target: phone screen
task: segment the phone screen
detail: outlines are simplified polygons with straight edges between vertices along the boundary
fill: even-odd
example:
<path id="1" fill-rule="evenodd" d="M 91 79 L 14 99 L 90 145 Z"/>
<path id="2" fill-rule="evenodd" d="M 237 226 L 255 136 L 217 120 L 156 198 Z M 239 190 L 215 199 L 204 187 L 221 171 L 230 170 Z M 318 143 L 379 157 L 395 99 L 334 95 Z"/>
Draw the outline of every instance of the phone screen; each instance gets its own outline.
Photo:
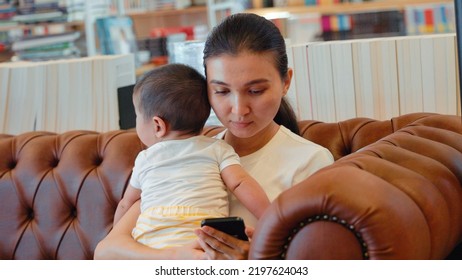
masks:
<path id="1" fill-rule="evenodd" d="M 245 225 L 243 219 L 239 217 L 227 217 L 223 218 L 211 218 L 202 220 L 201 226 L 209 226 L 242 240 L 248 241 L 248 237 L 245 233 Z"/>

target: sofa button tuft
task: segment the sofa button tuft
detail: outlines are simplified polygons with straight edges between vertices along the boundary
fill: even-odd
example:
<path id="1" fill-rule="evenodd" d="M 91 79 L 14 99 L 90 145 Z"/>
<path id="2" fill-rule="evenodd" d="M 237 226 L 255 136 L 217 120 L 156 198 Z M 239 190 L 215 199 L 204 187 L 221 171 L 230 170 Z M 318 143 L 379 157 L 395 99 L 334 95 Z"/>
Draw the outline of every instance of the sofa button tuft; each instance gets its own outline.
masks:
<path id="1" fill-rule="evenodd" d="M 71 211 L 71 217 L 75 217 L 73 218 L 77 217 L 77 209 L 76 208 L 72 208 Z"/>
<path id="2" fill-rule="evenodd" d="M 8 163 L 8 168 L 10 169 L 14 169 L 16 167 L 17 163 L 16 161 L 12 161 Z"/>
<path id="3" fill-rule="evenodd" d="M 52 168 L 56 168 L 57 167 L 59 163 L 59 159 L 57 158 L 56 158 L 52 160 L 50 164 L 50 165 Z"/>
<path id="4" fill-rule="evenodd" d="M 34 219 L 34 211 L 32 209 L 28 209 L 27 214 L 27 218 L 30 220 Z"/>
<path id="5" fill-rule="evenodd" d="M 96 159 L 95 157 L 94 164 L 96 166 L 98 166 L 102 164 L 103 160 L 103 158 L 101 157 L 97 157 Z"/>

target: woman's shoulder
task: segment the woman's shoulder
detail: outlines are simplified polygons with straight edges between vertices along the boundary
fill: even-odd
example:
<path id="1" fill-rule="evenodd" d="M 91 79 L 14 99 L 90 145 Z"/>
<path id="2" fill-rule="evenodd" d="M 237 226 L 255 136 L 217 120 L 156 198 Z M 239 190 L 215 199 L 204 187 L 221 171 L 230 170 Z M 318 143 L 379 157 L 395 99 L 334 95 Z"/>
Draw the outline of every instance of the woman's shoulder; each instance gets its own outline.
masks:
<path id="1" fill-rule="evenodd" d="M 278 133 L 280 140 L 284 141 L 291 142 L 294 144 L 298 144 L 302 146 L 309 146 L 323 148 L 322 146 L 311 141 L 293 132 L 287 128 L 281 125 L 279 130 Z"/>
<path id="2" fill-rule="evenodd" d="M 278 133 L 280 141 L 278 145 L 285 147 L 286 150 L 291 150 L 296 153 L 298 151 L 303 152 L 301 151 L 306 151 L 314 156 L 323 154 L 329 158 L 333 158 L 331 152 L 326 148 L 303 137 L 299 135 L 294 133 L 282 125 Z"/>

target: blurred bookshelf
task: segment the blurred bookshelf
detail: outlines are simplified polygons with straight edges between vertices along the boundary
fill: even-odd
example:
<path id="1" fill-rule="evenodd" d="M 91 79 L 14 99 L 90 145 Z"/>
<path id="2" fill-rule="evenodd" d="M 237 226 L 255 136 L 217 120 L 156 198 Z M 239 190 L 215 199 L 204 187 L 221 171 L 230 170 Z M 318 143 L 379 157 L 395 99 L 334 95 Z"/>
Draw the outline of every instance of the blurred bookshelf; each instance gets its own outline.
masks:
<path id="1" fill-rule="evenodd" d="M 430 4 L 437 3 L 453 3 L 453 0 L 387 0 L 345 1 L 336 0 L 316 1 L 319 4 L 310 5 L 306 5 L 304 0 L 292 0 L 284 1 L 286 5 L 267 7 L 263 7 L 264 0 L 253 0 L 253 7 L 258 7 L 246 11 L 264 16 L 268 16 L 274 13 L 289 13 L 293 14 L 304 13 L 319 13 L 323 14 L 348 13 L 353 13 L 373 11 L 384 10 L 401 10 L 410 5 Z"/>
<path id="2" fill-rule="evenodd" d="M 69 43 L 76 51 L 71 55 L 78 56 L 88 56 L 105 54 L 104 45 L 99 41 L 105 40 L 98 31 L 98 19 L 108 17 L 130 17 L 132 24 L 133 35 L 130 43 L 136 46 L 135 51 L 144 52 L 143 57 L 148 56 L 147 62 L 158 64 L 166 63 L 168 54 L 167 46 L 170 42 L 196 40 L 203 41 L 210 30 L 210 3 L 222 4 L 226 2 L 240 5 L 241 11 L 262 15 L 272 20 L 281 30 L 284 35 L 293 44 L 315 41 L 324 41 L 376 37 L 445 33 L 455 33 L 453 0 L 389 0 L 363 1 L 353 0 L 349 1 L 337 0 L 265 0 L 204 1 L 182 0 L 160 1 L 152 0 L 62 0 L 58 1 L 46 0 L 0 0 L 0 62 L 6 61 L 12 57 L 21 58 L 12 48 L 15 42 L 34 36 L 47 36 L 61 33 L 78 32 L 79 38 Z M 24 21 L 18 20 L 20 7 L 34 7 L 34 5 L 48 5 L 55 8 L 54 13 L 55 18 L 49 18 Z M 32 9 L 24 14 L 31 16 L 39 13 Z M 110 40 L 108 44 L 119 44 Z"/>
<path id="3" fill-rule="evenodd" d="M 103 85 L 98 85 L 99 90 L 89 89 L 79 90 L 78 86 L 85 86 L 91 83 L 79 83 L 75 81 L 95 79 L 95 74 L 102 75 L 112 72 L 108 96 L 115 97 L 115 89 L 121 86 L 132 86 L 135 80 L 131 75 L 139 76 L 159 65 L 171 62 L 185 63 L 203 71 L 202 52 L 204 41 L 211 27 L 211 3 L 216 3 L 218 7 L 226 1 L 211 1 L 173 0 L 169 1 L 141 0 L 10 0 L 0 0 L 0 63 L 14 60 L 39 61 L 12 67 L 19 69 L 12 80 L 19 89 L 22 84 L 23 68 L 32 68 L 37 81 L 49 80 L 42 75 L 50 69 L 64 77 L 71 72 L 60 69 L 68 67 L 81 76 L 70 75 L 66 78 L 53 78 L 65 84 L 75 83 L 75 92 L 71 94 L 73 87 L 68 86 L 69 96 L 78 96 L 80 92 L 86 92 L 90 101 L 90 93 L 102 91 Z M 422 43 L 422 55 L 433 48 L 428 42 L 431 38 L 422 39 L 404 35 L 455 33 L 454 2 L 447 0 L 395 0 L 343 2 L 336 0 L 320 0 L 316 1 L 300 0 L 232 0 L 225 3 L 240 5 L 237 9 L 223 10 L 222 17 L 238 11 L 262 15 L 273 21 L 280 29 L 289 42 L 288 52 L 296 69 L 295 73 L 331 73 L 340 67 L 329 69 L 325 59 L 344 64 L 357 65 L 360 57 L 347 59 L 343 53 L 369 55 L 374 64 L 362 64 L 351 71 L 339 72 L 341 84 L 322 82 L 321 78 L 313 77 L 311 89 L 312 97 L 316 98 L 316 92 L 346 92 L 353 95 L 356 89 L 348 86 L 356 77 L 369 77 L 371 65 L 387 65 L 395 60 L 386 58 L 392 57 L 417 55 L 415 49 L 407 45 Z M 311 102 L 309 96 L 301 94 L 310 87 L 303 83 L 307 78 L 295 76 L 292 98 L 299 103 L 298 112 L 300 117 L 333 120 L 333 116 L 309 115 L 317 112 L 307 112 L 303 100 Z M 445 54 L 453 54 L 443 58 L 450 67 L 454 61 L 454 36 L 438 37 L 432 38 L 438 42 L 434 50 L 446 50 Z M 434 71 L 429 60 L 422 60 L 428 64 L 423 71 L 435 74 L 419 77 L 427 84 L 439 84 L 444 79 L 437 75 L 453 72 L 444 70 Z M 379 45 L 373 39 L 356 43 L 351 39 L 394 37 L 392 41 L 384 41 L 387 47 L 394 44 L 394 56 L 381 55 Z M 107 55 L 120 55 L 126 65 L 134 59 L 134 65 L 114 67 L 108 64 L 103 68 L 103 61 L 108 62 Z M 424 63 L 419 60 L 407 68 L 391 67 L 405 73 L 418 75 L 421 71 L 411 67 Z M 446 99 L 453 98 L 454 78 L 441 92 L 448 92 Z M 117 126 L 115 107 L 111 106 L 111 130 Z M 114 69 L 123 70 L 129 79 L 119 79 Z M 384 77 L 380 82 L 365 78 L 364 83 L 371 81 L 370 87 L 380 84 Z M 345 73 L 358 73 L 349 80 L 345 80 Z M 42 63 L 43 60 L 61 60 L 60 62 Z M 0 70 L 14 65 L 2 63 Z M 30 91 L 24 91 L 24 94 L 38 90 L 29 85 Z M 335 118 L 344 116 L 345 111 L 339 111 Z M 319 44 L 313 41 L 339 41 Z M 41 5 L 48 6 L 48 10 L 37 9 Z M 324 57 L 316 53 L 329 54 L 327 50 L 333 53 Z M 100 99 L 95 108 L 103 106 Z M 312 71 L 303 71 L 307 67 L 312 67 Z M 81 60 L 68 59 L 82 56 Z M 321 112 L 330 112 L 323 109 L 315 109 Z M 309 64 L 317 59 L 319 64 Z M 70 109 L 75 102 L 70 99 Z M 311 54 L 310 60 L 302 59 Z M 362 47 L 371 51 L 360 51 Z M 387 75 L 391 79 L 398 75 Z M 354 106 L 347 107 L 349 113 Z M 59 93 L 45 90 L 51 94 Z M 131 57 L 127 52 L 136 54 Z M 441 62 L 434 65 L 441 67 Z M 132 104 L 130 99 L 125 104 Z M 447 104 L 457 104 L 451 101 Z M 385 73 L 389 70 L 380 70 Z"/>
<path id="4" fill-rule="evenodd" d="M 114 24 L 122 34 L 127 37 L 131 52 L 135 52 L 140 55 L 136 57 L 143 63 L 162 64 L 167 62 L 167 41 L 184 40 L 203 40 L 208 32 L 207 6 L 204 1 L 182 0 L 160 1 L 150 0 L 91 0 L 62 0 L 58 1 L 46 0 L 0 0 L 0 62 L 23 60 L 36 60 L 59 59 L 59 57 L 50 57 L 52 49 L 56 55 L 58 45 L 49 47 L 46 43 L 45 37 L 51 36 L 55 37 L 59 34 L 68 35 L 71 31 L 75 35 L 72 42 L 68 42 L 68 46 L 72 45 L 75 57 L 81 57 L 105 54 L 119 54 L 122 49 L 119 37 L 114 38 Z M 36 49 L 16 49 L 22 40 L 29 42 L 36 38 L 39 42 Z M 38 8 L 43 6 L 47 7 L 43 11 Z M 40 51 L 36 54 L 29 54 L 33 51 Z M 150 67 L 140 67 L 140 69 L 150 69 Z M 189 33 L 183 37 L 185 30 Z M 102 26 L 107 30 L 100 30 Z M 45 54 L 46 49 L 51 51 Z M 26 56 L 22 55 L 27 52 Z"/>
<path id="5" fill-rule="evenodd" d="M 449 0 L 378 0 L 374 1 L 308 0 L 264 1 L 253 0 L 253 8 L 246 11 L 264 16 L 272 20 L 279 27 L 283 34 L 295 44 L 313 41 L 322 41 L 367 38 L 442 33 L 455 33 L 455 21 L 454 2 Z M 272 2 L 271 7 L 265 7 L 265 3 Z"/>
<path id="6" fill-rule="evenodd" d="M 88 49 L 87 18 L 105 16 L 113 12 L 110 0 L 96 0 L 92 1 L 78 0 L 0 0 L 0 47 L 0 62 L 21 60 L 34 61 L 76 58 L 87 56 Z M 22 48 L 25 44 L 28 48 Z"/>

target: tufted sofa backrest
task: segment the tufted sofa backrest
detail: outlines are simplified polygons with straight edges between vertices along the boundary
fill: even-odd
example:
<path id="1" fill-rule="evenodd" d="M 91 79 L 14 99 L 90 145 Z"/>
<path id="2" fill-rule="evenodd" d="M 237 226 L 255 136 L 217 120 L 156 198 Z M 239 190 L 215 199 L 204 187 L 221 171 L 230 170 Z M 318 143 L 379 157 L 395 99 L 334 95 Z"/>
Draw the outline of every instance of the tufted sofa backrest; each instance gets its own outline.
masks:
<path id="1" fill-rule="evenodd" d="M 95 246 L 111 229 L 114 210 L 122 196 L 130 175 L 135 156 L 143 147 L 134 132 L 116 131 L 102 134 L 86 131 L 73 131 L 61 134 L 55 134 L 43 132 L 33 132 L 15 136 L 0 135 L 0 259 L 92 259 Z"/>
<path id="2" fill-rule="evenodd" d="M 15 136 L 7 135 L 0 135 L 0 259 L 92 259 L 94 250 L 98 242 L 111 230 L 114 212 L 128 182 L 136 155 L 144 148 L 133 130 L 101 133 L 86 131 L 74 131 L 58 134 L 43 132 L 31 132 Z M 379 121 L 361 118 L 337 123 L 323 123 L 315 121 L 303 121 L 299 123 L 303 137 L 327 147 L 338 159 L 370 144 L 402 127 L 412 124 L 430 126 L 444 126 L 448 129 L 458 129 L 445 121 L 447 117 L 433 114 L 413 114 L 392 119 L 391 121 Z M 214 135 L 223 129 L 222 127 L 207 127 L 203 133 L 210 136 Z"/>

